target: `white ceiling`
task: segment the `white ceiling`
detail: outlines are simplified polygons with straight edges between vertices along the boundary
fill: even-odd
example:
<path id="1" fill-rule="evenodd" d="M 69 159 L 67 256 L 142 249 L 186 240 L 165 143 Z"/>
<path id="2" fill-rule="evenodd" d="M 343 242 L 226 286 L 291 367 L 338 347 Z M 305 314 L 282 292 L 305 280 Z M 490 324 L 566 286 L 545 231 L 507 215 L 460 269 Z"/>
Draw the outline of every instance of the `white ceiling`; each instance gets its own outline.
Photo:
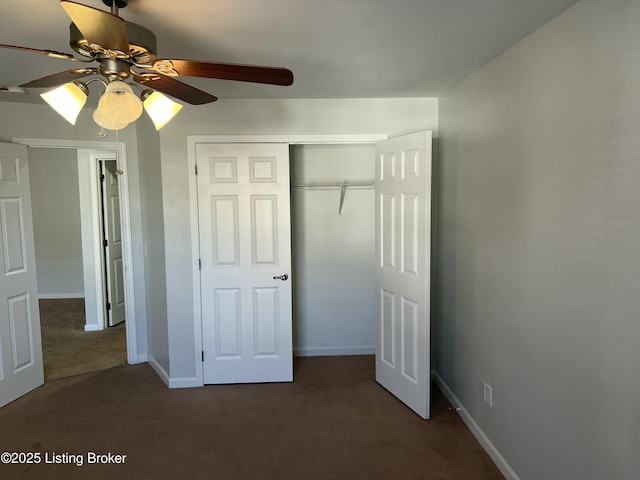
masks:
<path id="1" fill-rule="evenodd" d="M 294 83 L 291 87 L 269 86 L 219 80 L 184 78 L 180 79 L 222 98 L 344 98 L 437 96 L 484 65 L 536 29 L 574 4 L 576 0 L 131 0 L 129 6 L 120 10 L 120 17 L 153 30 L 158 40 L 158 53 L 161 58 L 191 59 L 288 67 L 294 74 Z M 0 43 L 73 53 L 68 44 L 69 19 L 57 0 L 3 0 L 0 21 Z M 79 66 L 69 61 L 52 59 L 38 54 L 0 49 L 0 86 L 15 86 L 28 81 Z M 24 96 L 1 94 L 0 101 L 39 101 L 40 90 L 33 89 Z M 76 0 L 86 5 L 108 10 L 101 0 Z"/>

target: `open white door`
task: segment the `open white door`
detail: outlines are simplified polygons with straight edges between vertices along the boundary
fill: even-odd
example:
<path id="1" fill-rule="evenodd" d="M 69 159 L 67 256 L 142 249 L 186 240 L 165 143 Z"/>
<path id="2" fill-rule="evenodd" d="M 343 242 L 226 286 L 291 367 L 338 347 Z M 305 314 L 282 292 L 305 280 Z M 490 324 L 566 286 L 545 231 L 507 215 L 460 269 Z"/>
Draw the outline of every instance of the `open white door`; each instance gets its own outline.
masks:
<path id="1" fill-rule="evenodd" d="M 429 418 L 430 406 L 430 243 L 431 221 L 431 132 L 420 132 L 378 142 L 376 148 L 376 178 L 375 183 L 376 205 L 376 282 L 377 322 L 376 380 L 424 419 Z"/>
<path id="2" fill-rule="evenodd" d="M 196 154 L 200 247 L 203 356 L 203 376 L 205 384 L 270 382 L 286 382 L 293 380 L 291 283 L 289 279 L 291 263 L 289 152 L 287 144 L 196 144 Z"/>
<path id="3" fill-rule="evenodd" d="M 113 326 L 125 321 L 125 295 L 123 265 L 123 252 L 120 213 L 120 202 L 116 160 L 105 160 L 100 162 L 101 166 L 103 221 L 106 282 L 107 309 L 108 326 Z"/>
<path id="4" fill-rule="evenodd" d="M 27 155 L 27 147 L 20 145 L 0 143 L 0 407 L 5 405 L 44 383 L 42 352 L 39 313 L 34 241 Z"/>

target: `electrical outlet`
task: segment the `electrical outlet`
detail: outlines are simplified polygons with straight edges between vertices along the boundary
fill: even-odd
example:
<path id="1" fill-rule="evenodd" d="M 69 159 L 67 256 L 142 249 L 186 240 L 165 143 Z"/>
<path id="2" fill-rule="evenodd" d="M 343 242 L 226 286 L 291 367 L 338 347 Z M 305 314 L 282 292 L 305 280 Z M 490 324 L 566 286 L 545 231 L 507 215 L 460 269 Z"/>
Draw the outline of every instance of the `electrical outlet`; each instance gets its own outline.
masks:
<path id="1" fill-rule="evenodd" d="M 487 383 L 483 381 L 484 388 L 483 391 L 483 398 L 486 403 L 491 407 L 492 405 L 492 387 Z"/>

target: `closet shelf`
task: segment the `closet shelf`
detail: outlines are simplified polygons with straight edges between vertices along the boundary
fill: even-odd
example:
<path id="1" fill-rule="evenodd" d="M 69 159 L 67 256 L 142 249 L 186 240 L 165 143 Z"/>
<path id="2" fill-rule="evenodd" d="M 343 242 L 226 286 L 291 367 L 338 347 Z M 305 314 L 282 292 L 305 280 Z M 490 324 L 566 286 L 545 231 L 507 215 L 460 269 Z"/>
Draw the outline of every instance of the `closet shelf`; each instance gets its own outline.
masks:
<path id="1" fill-rule="evenodd" d="M 338 214 L 341 214 L 344 201 L 344 198 L 347 188 L 360 189 L 370 189 L 374 188 L 374 181 L 366 181 L 364 182 L 351 182 L 329 183 L 318 183 L 292 184 L 291 188 L 310 190 L 340 190 L 340 197 Z"/>

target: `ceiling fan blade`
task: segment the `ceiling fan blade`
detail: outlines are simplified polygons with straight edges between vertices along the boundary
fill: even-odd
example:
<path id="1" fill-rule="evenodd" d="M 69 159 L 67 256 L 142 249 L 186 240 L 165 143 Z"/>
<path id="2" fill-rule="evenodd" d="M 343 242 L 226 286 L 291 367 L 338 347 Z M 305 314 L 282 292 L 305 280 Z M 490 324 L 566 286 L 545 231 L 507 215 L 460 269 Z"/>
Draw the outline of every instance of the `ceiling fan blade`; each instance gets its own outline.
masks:
<path id="1" fill-rule="evenodd" d="M 61 0 L 61 5 L 76 26 L 85 38 L 91 44 L 96 44 L 106 49 L 123 53 L 128 55 L 130 48 L 125 23 L 123 19 L 108 12 L 74 2 L 65 0 Z"/>
<path id="2" fill-rule="evenodd" d="M 95 68 L 82 68 L 80 69 L 74 69 L 61 72 L 51 75 L 20 85 L 20 87 L 29 88 L 45 88 L 54 87 L 59 85 L 77 80 L 88 75 L 97 74 L 99 69 Z"/>
<path id="3" fill-rule="evenodd" d="M 135 80 L 139 83 L 193 105 L 199 105 L 213 102 L 217 100 L 215 96 L 172 78 L 162 75 L 159 76 L 155 75 L 136 75 Z"/>
<path id="4" fill-rule="evenodd" d="M 59 52 L 52 50 L 46 50 L 27 47 L 10 45 L 4 44 L 0 44 L 0 48 L 14 49 L 17 50 L 35 53 L 39 53 L 48 56 L 48 57 L 64 59 L 74 61 L 86 62 L 90 62 L 94 60 L 86 60 L 77 58 L 70 54 Z"/>
<path id="5" fill-rule="evenodd" d="M 188 60 L 162 59 L 156 61 L 152 68 L 157 72 L 172 76 L 188 76 L 230 80 L 268 84 L 287 86 L 293 84 L 293 75 L 291 71 L 285 68 L 253 65 L 248 65 Z"/>

